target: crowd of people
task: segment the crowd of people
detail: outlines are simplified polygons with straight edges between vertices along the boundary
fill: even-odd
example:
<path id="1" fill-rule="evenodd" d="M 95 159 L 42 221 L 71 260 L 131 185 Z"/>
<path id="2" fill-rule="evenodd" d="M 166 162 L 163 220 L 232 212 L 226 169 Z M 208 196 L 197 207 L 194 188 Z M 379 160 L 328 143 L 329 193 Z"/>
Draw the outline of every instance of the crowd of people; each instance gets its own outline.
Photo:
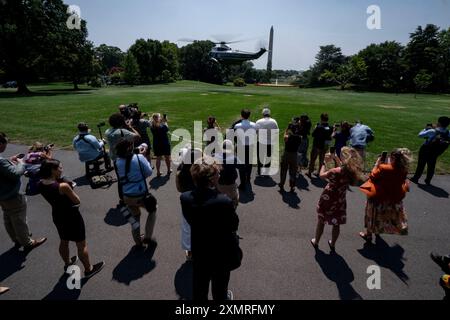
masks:
<path id="1" fill-rule="evenodd" d="M 283 136 L 285 145 L 280 164 L 279 189 L 283 193 L 288 173 L 290 191 L 294 193 L 299 175 L 304 168 L 309 179 L 313 174 L 328 182 L 317 203 L 318 223 L 311 244 L 317 251 L 326 225 L 332 226 L 332 237 L 328 242 L 331 252 L 335 252 L 341 226 L 347 223 L 346 193 L 350 186 L 357 186 L 367 197 L 364 229 L 359 235 L 365 242 L 372 242 L 373 235 L 387 234 L 408 235 L 407 214 L 402 202 L 409 190 L 408 176 L 412 155 L 408 149 L 400 148 L 381 154 L 369 175 L 365 175 L 366 146 L 374 139 L 374 130 L 358 121 L 353 126 L 345 121 L 330 126 L 328 114 L 323 113 L 315 127 L 307 114 L 295 118 L 288 124 Z M 236 155 L 236 141 L 228 139 L 210 156 L 189 144 L 180 151 L 176 179 L 177 190 L 181 193 L 181 247 L 185 252 L 187 260 L 194 264 L 193 300 L 207 300 L 210 282 L 213 299 L 221 301 L 233 298 L 228 288 L 231 272 L 239 267 L 242 256 L 238 235 L 239 219 L 236 211 L 239 204 L 239 191 L 244 192 L 251 187 L 254 149 L 249 139 L 241 140 L 245 155 Z M 140 111 L 137 105 L 123 105 L 109 119 L 110 128 L 105 131 L 105 139 L 96 139 L 86 123 L 80 123 L 73 144 L 81 162 L 86 163 L 86 176 L 91 177 L 90 164 L 96 172 L 101 159 L 107 168 L 114 169 L 117 177 L 119 206 L 127 207 L 133 241 L 138 248 L 156 246 L 153 236 L 157 215 L 157 201 L 150 191 L 147 180 L 156 168 L 156 177 L 161 177 L 161 161 L 164 156 L 168 177 L 172 174 L 171 148 L 167 115 L 156 113 L 150 117 Z M 23 247 L 26 253 L 45 243 L 46 238 L 32 239 L 26 220 L 26 201 L 20 190 L 20 178 L 25 173 L 27 161 L 38 166 L 38 190 L 52 207 L 52 218 L 60 238 L 59 253 L 64 263 L 64 271 L 80 259 L 84 267 L 86 277 L 91 277 L 103 269 L 105 262 L 91 263 L 87 246 L 84 221 L 79 209 L 81 200 L 74 190 L 75 184 L 62 176 L 62 163 L 52 157 L 51 148 L 43 148 L 43 144 L 37 144 L 27 156 L 19 155 L 6 159 L 0 157 L 0 202 L 8 235 L 18 248 Z M 440 117 L 436 126 L 429 124 L 418 136 L 426 140 L 420 151 L 417 169 L 411 181 L 417 184 L 427 164 L 428 168 L 425 184 L 431 184 L 437 158 L 444 153 L 450 141 L 449 117 Z M 250 110 L 242 110 L 240 120 L 232 124 L 231 129 L 245 131 L 280 130 L 277 121 L 271 117 L 271 109 L 264 108 L 261 119 L 252 123 Z M 274 139 L 268 135 L 257 141 L 257 175 L 267 177 L 272 157 Z M 207 129 L 222 131 L 216 119 L 213 115 L 207 119 Z M 9 140 L 4 133 L 0 133 L 0 154 L 5 151 Z M 143 235 L 140 228 L 141 209 L 145 209 L 147 216 Z M 70 257 L 69 242 L 76 242 L 78 256 Z M 434 261 L 449 261 L 435 255 Z M 156 158 L 155 167 L 152 166 L 152 153 Z M 209 139 L 206 144 L 214 143 L 215 139 Z M 152 132 L 153 144 L 147 131 Z M 311 135 L 312 147 L 308 158 Z M 8 289 L 1 287 L 0 294 Z M 109 145 L 109 153 L 104 146 Z"/>

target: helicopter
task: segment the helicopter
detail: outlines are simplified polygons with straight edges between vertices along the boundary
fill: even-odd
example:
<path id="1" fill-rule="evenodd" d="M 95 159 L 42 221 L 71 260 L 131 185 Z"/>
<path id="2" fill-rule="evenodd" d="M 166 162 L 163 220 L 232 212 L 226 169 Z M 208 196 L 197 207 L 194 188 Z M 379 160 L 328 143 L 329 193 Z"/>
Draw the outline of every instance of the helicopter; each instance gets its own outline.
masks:
<path id="1" fill-rule="evenodd" d="M 259 52 L 255 53 L 247 52 L 238 50 L 234 50 L 227 45 L 237 42 L 221 42 L 219 43 L 215 43 L 217 46 L 212 49 L 209 54 L 210 59 L 216 63 L 227 64 L 240 64 L 246 61 L 254 60 L 258 59 L 268 51 L 264 48 L 261 48 Z"/>
<path id="2" fill-rule="evenodd" d="M 218 42 L 210 41 L 217 45 L 209 51 L 209 56 L 211 60 L 217 63 L 226 65 L 241 64 L 246 61 L 249 61 L 258 59 L 267 52 L 267 49 L 261 48 L 257 53 L 234 50 L 227 45 L 242 42 L 244 41 L 236 41 L 228 42 L 224 41 Z M 185 39 L 181 39 L 178 41 L 187 42 L 193 42 L 196 40 Z"/>

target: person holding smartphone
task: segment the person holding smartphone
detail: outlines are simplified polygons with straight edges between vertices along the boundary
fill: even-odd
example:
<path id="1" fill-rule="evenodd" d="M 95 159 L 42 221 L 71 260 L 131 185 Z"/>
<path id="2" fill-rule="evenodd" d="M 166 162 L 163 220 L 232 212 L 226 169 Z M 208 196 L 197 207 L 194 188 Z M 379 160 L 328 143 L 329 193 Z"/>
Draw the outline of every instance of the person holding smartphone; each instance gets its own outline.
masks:
<path id="1" fill-rule="evenodd" d="M 336 140 L 335 141 L 335 152 L 338 158 L 339 156 L 340 158 L 341 149 L 345 146 L 346 146 L 349 140 L 351 135 L 350 132 L 351 127 L 349 123 L 345 121 L 339 124 L 335 124 L 332 135 L 332 139 Z"/>
<path id="2" fill-rule="evenodd" d="M 163 117 L 158 113 L 152 115 L 151 131 L 153 136 L 153 152 L 157 159 L 156 162 L 157 177 L 160 177 L 162 175 L 160 170 L 162 157 L 164 157 L 167 168 L 167 175 L 170 175 L 172 173 L 171 164 L 171 147 L 169 138 L 168 134 L 169 130 L 167 115 L 165 113 Z"/>
<path id="3" fill-rule="evenodd" d="M 356 150 L 345 146 L 342 151 L 340 159 L 334 154 L 326 154 L 324 163 L 321 164 L 320 171 L 320 178 L 329 181 L 321 196 L 317 206 L 318 220 L 315 238 L 311 239 L 311 243 L 316 250 L 318 249 L 320 240 L 324 231 L 325 224 L 332 225 L 332 236 L 328 243 L 331 251 L 334 252 L 336 243 L 340 233 L 340 226 L 346 224 L 347 218 L 346 205 L 346 193 L 350 185 L 355 185 L 362 180 L 362 159 Z M 334 168 L 327 169 L 330 165 Z"/>
<path id="4" fill-rule="evenodd" d="M 409 190 L 409 185 L 407 181 L 409 166 L 412 160 L 410 151 L 405 148 L 393 150 L 388 157 L 387 151 L 380 156 L 371 173 L 369 180 L 360 187 L 360 190 L 367 195 L 367 202 L 365 212 L 365 225 L 366 231 L 359 233 L 360 237 L 364 239 L 367 243 L 372 243 L 372 235 L 387 234 L 408 235 L 407 215 L 403 204 L 403 200 Z"/>
<path id="5" fill-rule="evenodd" d="M 27 223 L 27 208 L 26 197 L 20 192 L 21 184 L 21 178 L 25 171 L 25 164 L 22 158 L 14 156 L 8 159 L 0 157 L 0 206 L 3 211 L 5 228 L 9 236 L 17 248 L 24 247 L 24 251 L 28 252 L 46 242 L 47 238 L 42 238 L 35 240 L 30 237 L 29 227 Z M 0 133 L 0 153 L 5 152 L 8 143 L 8 139 L 5 133 Z"/>

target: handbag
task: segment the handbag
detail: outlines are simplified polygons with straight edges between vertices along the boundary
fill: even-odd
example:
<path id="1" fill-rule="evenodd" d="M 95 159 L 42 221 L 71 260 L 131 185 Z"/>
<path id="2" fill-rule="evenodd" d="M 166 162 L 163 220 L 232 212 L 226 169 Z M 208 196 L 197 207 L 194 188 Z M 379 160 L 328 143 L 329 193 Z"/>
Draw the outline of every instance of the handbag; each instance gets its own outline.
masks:
<path id="1" fill-rule="evenodd" d="M 144 181 L 146 192 L 145 196 L 143 200 L 144 206 L 149 213 L 157 212 L 156 211 L 158 206 L 157 205 L 157 199 L 149 192 L 145 176 L 141 163 L 138 156 L 138 162 L 142 176 Z"/>
<path id="2" fill-rule="evenodd" d="M 239 237 L 237 233 L 233 232 L 230 237 L 230 245 L 228 254 L 227 265 L 226 263 L 227 270 L 232 271 L 237 269 L 241 266 L 243 257 L 243 252 L 239 245 Z"/>

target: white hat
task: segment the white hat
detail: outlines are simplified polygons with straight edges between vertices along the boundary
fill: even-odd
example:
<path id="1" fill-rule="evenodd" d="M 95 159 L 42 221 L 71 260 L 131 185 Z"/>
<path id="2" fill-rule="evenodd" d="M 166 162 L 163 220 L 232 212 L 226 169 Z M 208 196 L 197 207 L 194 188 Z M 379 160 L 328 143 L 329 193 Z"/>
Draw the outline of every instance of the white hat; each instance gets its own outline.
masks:
<path id="1" fill-rule="evenodd" d="M 270 116 L 271 114 L 271 110 L 268 108 L 263 109 L 263 113 L 262 111 L 263 116 Z"/>

